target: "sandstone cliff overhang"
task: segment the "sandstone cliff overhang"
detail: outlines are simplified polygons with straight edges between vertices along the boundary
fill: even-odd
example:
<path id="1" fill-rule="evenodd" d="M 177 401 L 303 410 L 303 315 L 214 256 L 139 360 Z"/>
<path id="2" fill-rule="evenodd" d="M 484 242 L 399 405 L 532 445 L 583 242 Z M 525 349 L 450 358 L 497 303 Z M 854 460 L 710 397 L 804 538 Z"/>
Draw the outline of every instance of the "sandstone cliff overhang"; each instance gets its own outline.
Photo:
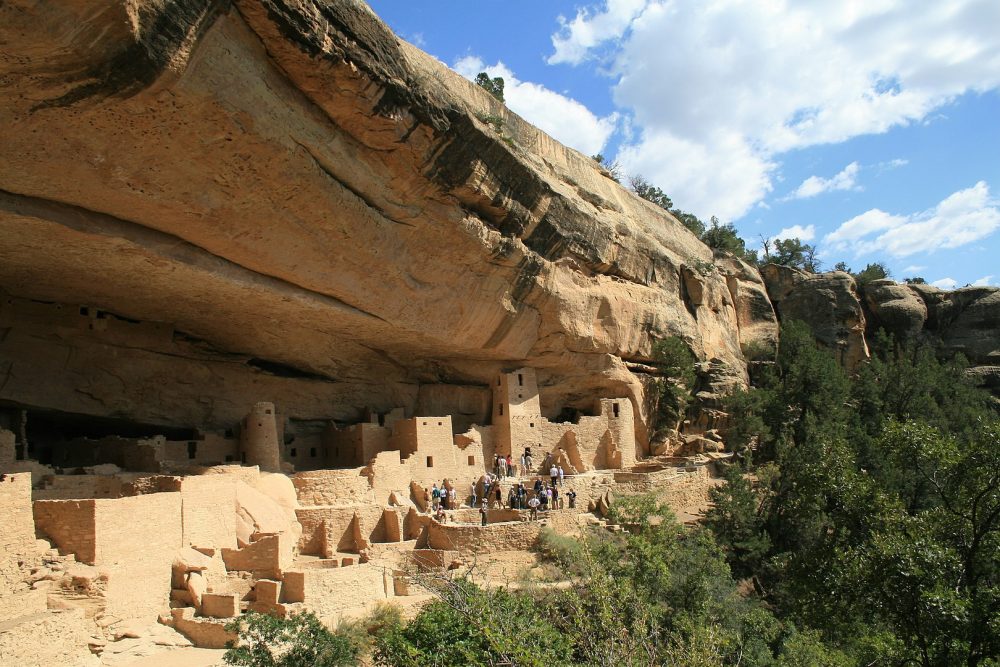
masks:
<path id="1" fill-rule="evenodd" d="M 437 61 L 399 39 L 362 2 L 309 0 L 82 0 L 63 4 L 14 0 L 0 4 L 0 162 L 0 285 L 7 294 L 0 362 L 8 370 L 0 401 L 168 424 L 226 426 L 255 399 L 276 400 L 297 418 L 356 418 L 363 407 L 418 406 L 419 386 L 430 382 L 483 386 L 498 370 L 515 364 L 536 366 L 550 398 L 547 411 L 600 394 L 631 397 L 643 415 L 642 381 L 625 364 L 648 361 L 653 338 L 678 334 L 704 359 L 717 359 L 744 376 L 735 294 L 719 270 L 696 271 L 712 262 L 712 253 L 669 214 L 639 199 L 608 178 L 590 158 L 559 144 Z M 66 317 L 34 313 L 32 305 L 62 307 Z"/>

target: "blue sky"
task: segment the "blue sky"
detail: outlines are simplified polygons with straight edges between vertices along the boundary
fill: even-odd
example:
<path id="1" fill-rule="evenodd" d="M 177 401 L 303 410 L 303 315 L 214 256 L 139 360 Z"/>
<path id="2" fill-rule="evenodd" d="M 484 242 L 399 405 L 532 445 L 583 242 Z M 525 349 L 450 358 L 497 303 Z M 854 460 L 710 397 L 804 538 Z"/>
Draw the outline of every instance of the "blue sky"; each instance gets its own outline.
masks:
<path id="1" fill-rule="evenodd" d="M 372 0 L 371 6 L 395 32 L 470 78 L 484 70 L 506 79 L 508 107 L 571 147 L 617 159 L 626 174 L 638 174 L 662 188 L 681 209 L 734 222 L 744 238 L 758 246 L 760 237 L 797 236 L 817 246 L 827 269 L 842 260 L 857 270 L 874 261 L 885 262 L 896 279 L 918 275 L 944 288 L 974 284 L 1000 284 L 1000 32 L 1000 2 L 993 0 L 671 0 L 536 1 Z"/>

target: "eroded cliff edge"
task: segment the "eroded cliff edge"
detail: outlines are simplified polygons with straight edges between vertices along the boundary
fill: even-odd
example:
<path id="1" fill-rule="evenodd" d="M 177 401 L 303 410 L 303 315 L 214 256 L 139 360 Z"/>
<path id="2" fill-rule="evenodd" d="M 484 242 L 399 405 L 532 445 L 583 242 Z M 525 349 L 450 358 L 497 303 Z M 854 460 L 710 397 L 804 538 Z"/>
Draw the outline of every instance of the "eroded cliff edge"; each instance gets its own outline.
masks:
<path id="1" fill-rule="evenodd" d="M 46 3 L 17 0 L 0 5 L 0 137 L 3 165 L 0 175 L 0 284 L 3 288 L 0 400 L 12 404 L 176 426 L 230 427 L 256 399 L 275 400 L 292 419 L 358 419 L 367 406 L 488 419 L 490 377 L 513 364 L 538 368 L 547 413 L 589 405 L 595 395 L 629 397 L 644 415 L 644 366 L 656 337 L 679 335 L 728 382 L 746 377 L 739 345 L 776 336 L 775 318 L 756 270 L 733 262 L 707 270 L 713 254 L 671 216 L 619 187 L 586 156 L 560 145 L 434 59 L 400 40 L 361 2 L 308 0 L 165 0 Z"/>

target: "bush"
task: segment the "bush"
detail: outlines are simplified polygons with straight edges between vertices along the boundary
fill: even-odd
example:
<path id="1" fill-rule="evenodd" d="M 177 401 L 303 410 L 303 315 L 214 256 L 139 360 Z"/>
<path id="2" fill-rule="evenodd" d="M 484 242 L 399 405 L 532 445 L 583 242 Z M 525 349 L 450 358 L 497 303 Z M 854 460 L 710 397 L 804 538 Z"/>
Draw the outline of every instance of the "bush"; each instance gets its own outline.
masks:
<path id="1" fill-rule="evenodd" d="M 226 624 L 226 630 L 238 633 L 238 641 L 230 646 L 222 658 L 226 664 L 244 667 L 343 667 L 357 663 L 360 647 L 342 633 L 329 631 L 313 613 L 305 613 L 285 619 L 277 618 L 267 614 L 249 612 Z"/>

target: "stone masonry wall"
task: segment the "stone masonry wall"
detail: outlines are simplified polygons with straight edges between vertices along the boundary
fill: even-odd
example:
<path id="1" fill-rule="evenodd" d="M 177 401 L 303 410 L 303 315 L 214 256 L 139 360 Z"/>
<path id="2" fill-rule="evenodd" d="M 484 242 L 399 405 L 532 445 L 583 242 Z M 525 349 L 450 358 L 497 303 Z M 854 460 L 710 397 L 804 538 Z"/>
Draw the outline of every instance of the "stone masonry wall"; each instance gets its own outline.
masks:
<path id="1" fill-rule="evenodd" d="M 34 557 L 36 553 L 34 521 L 32 517 L 31 500 L 30 474 L 23 473 L 14 475 L 0 475 L 0 522 L 3 526 L 0 530 L 0 620 L 4 619 L 8 614 L 12 598 L 21 587 L 23 573 L 22 564 Z"/>

